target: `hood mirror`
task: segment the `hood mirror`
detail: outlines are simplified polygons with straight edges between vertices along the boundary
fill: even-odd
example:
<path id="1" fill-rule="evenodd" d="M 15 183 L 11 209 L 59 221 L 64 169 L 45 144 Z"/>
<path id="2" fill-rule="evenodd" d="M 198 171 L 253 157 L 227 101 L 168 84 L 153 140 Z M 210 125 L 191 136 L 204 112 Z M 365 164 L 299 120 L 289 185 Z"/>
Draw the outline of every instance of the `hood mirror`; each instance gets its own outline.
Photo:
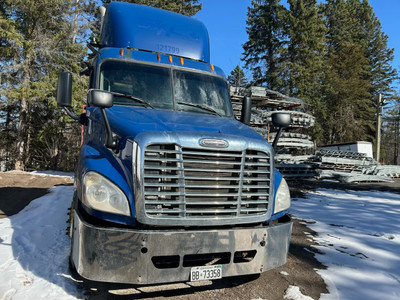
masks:
<path id="1" fill-rule="evenodd" d="M 278 131 L 272 145 L 274 150 L 276 151 L 278 141 L 284 128 L 289 127 L 292 123 L 292 118 L 290 112 L 275 112 L 271 114 L 272 124 L 279 129 L 278 130 Z"/>
<path id="2" fill-rule="evenodd" d="M 276 113 L 272 113 L 271 117 L 272 119 L 272 123 L 274 126 L 275 127 L 280 128 L 284 128 L 289 126 L 292 122 L 291 114 L 288 112 L 274 112 Z"/>
<path id="3" fill-rule="evenodd" d="M 109 108 L 113 106 L 113 94 L 109 92 L 102 90 L 95 89 L 91 89 L 90 91 L 89 89 L 87 100 L 88 98 L 88 105 L 93 106 L 101 108 Z"/>

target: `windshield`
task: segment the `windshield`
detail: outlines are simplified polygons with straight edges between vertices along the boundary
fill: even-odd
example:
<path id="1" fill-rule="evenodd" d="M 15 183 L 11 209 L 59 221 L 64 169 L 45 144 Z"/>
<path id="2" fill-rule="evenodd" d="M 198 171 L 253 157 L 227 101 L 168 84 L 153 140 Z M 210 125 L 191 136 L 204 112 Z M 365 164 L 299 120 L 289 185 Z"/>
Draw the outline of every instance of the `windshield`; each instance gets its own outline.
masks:
<path id="1" fill-rule="evenodd" d="M 171 81 L 169 71 L 167 68 L 160 68 L 152 66 L 115 61 L 106 61 L 101 65 L 100 80 L 100 89 L 121 94 L 131 95 L 149 103 L 154 107 L 159 108 L 168 108 L 172 109 L 173 105 L 172 100 L 172 94 Z M 136 101 L 133 101 L 127 97 L 118 96 L 114 96 L 114 105 L 126 105 L 145 106 L 144 104 Z"/>
<path id="2" fill-rule="evenodd" d="M 197 111 L 203 110 L 214 111 L 218 114 L 224 116 L 231 115 L 230 111 L 228 91 L 224 80 L 220 78 L 200 73 L 190 72 L 179 70 L 174 70 L 174 85 L 175 101 L 178 103 L 179 109 Z M 185 103 L 186 103 L 195 105 L 185 105 Z"/>
<path id="3" fill-rule="evenodd" d="M 225 82 L 222 78 L 198 72 L 193 72 L 171 68 L 110 60 L 105 62 L 101 65 L 100 76 L 100 89 L 120 94 L 114 96 L 114 105 L 144 106 L 147 107 L 146 102 L 155 108 L 164 109 L 175 109 L 181 111 L 186 111 L 225 116 L 232 116 L 231 106 L 229 100 L 228 90 Z M 139 99 L 138 101 L 129 96 Z"/>

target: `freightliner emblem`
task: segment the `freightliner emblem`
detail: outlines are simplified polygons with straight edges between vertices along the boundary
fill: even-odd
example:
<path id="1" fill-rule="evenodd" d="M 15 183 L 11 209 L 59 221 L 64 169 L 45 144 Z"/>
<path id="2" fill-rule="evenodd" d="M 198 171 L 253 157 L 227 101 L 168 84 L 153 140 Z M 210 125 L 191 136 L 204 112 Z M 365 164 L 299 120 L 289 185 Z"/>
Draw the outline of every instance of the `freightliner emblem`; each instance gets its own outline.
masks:
<path id="1" fill-rule="evenodd" d="M 229 144 L 227 141 L 220 139 L 213 139 L 205 138 L 200 140 L 199 139 L 199 144 L 204 147 L 221 148 L 226 148 L 230 145 Z"/>

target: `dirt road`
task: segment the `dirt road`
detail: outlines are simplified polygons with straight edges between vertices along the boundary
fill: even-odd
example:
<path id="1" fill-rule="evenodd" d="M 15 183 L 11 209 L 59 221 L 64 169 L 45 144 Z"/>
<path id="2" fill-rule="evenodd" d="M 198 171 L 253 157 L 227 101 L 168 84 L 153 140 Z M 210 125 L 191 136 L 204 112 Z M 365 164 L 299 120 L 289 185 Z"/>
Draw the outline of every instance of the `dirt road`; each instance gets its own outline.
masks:
<path id="1" fill-rule="evenodd" d="M 19 212 L 34 199 L 38 198 L 48 193 L 48 189 L 54 185 L 69 184 L 73 184 L 73 180 L 67 177 L 40 175 L 35 175 L 31 173 L 16 171 L 9 172 L 0 172 L 0 219 L 10 216 Z"/>
<path id="2" fill-rule="evenodd" d="M 23 209 L 26 205 L 30 203 L 31 200 L 38 198 L 46 194 L 48 189 L 46 188 L 37 188 L 31 187 L 33 188 L 19 187 L 0 187 L 0 219 L 5 218 L 12 215 L 17 213 Z"/>
<path id="3" fill-rule="evenodd" d="M 305 233 L 316 234 L 295 219 L 287 264 L 277 269 L 264 273 L 257 277 L 252 276 L 232 278 L 226 278 L 213 282 L 204 282 L 196 284 L 185 283 L 174 285 L 138 288 L 133 289 L 120 286 L 115 288 L 126 290 L 101 292 L 93 291 L 87 291 L 87 299 L 159 299 L 167 297 L 171 299 L 277 299 L 283 299 L 285 292 L 290 285 L 299 287 L 302 293 L 315 299 L 319 299 L 321 293 L 327 293 L 326 286 L 324 282 L 315 270 L 325 268 L 314 259 L 312 243 Z M 72 180 L 65 177 L 40 176 L 22 172 L 6 172 L 0 174 L 0 203 L 1 217 L 7 217 L 18 212 L 32 200 L 45 194 L 51 186 L 59 184 L 72 184 Z M 298 188 L 294 193 L 300 192 Z"/>

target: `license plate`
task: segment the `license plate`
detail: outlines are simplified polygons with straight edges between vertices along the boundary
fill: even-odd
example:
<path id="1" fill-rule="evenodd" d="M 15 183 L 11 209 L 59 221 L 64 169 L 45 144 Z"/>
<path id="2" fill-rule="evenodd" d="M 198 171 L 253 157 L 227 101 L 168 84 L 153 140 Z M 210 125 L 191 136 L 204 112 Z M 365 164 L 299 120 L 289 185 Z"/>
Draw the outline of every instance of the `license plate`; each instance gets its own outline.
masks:
<path id="1" fill-rule="evenodd" d="M 215 265 L 213 266 L 209 266 L 195 267 L 191 268 L 191 281 L 196 281 L 207 280 L 218 279 L 222 278 L 222 266 L 220 265 Z"/>

